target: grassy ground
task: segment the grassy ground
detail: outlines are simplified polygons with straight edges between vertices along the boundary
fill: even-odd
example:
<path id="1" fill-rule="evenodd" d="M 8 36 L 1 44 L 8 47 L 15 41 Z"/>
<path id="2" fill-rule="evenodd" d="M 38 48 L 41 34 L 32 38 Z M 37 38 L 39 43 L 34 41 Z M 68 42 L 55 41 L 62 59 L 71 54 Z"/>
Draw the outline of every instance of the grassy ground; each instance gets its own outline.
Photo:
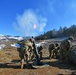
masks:
<path id="1" fill-rule="evenodd" d="M 55 43 L 59 41 L 60 44 L 60 41 L 58 40 L 52 40 L 48 41 L 48 42 L 44 47 L 43 52 L 42 50 L 43 54 L 43 59 L 40 61 L 45 62 L 50 65 L 49 66 L 49 67 L 42 68 L 36 69 L 32 67 L 32 62 L 30 62 L 30 63 L 27 67 L 25 63 L 24 69 L 20 69 L 20 59 L 16 48 L 10 47 L 10 43 L 7 42 L 6 44 L 8 45 L 6 48 L 0 51 L 0 75 L 62 75 L 71 74 L 75 74 L 76 72 L 76 65 L 74 64 L 64 64 L 60 63 L 59 59 L 50 59 L 48 58 L 49 54 L 48 50 L 48 46 L 50 43 L 54 43 L 55 41 Z M 76 42 L 72 42 L 75 44 Z"/>

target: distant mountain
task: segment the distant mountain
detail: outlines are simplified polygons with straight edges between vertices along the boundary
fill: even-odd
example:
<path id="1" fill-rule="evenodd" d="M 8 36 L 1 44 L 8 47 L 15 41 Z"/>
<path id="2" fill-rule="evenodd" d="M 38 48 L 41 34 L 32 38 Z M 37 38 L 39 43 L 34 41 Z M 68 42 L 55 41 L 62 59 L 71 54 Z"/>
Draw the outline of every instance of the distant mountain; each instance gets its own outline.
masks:
<path id="1" fill-rule="evenodd" d="M 4 41 L 8 41 L 17 40 L 29 39 L 31 37 L 26 37 L 16 36 L 4 35 L 0 35 L 0 40 Z"/>

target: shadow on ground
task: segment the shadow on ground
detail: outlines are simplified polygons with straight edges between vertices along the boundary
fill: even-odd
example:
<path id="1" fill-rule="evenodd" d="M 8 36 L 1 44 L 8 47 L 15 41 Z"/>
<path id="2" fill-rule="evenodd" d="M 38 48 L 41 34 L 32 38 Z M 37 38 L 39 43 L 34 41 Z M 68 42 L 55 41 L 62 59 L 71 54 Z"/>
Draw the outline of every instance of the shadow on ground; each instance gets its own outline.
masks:
<path id="1" fill-rule="evenodd" d="M 0 63 L 0 68 L 10 68 L 17 69 L 21 69 L 20 60 L 12 60 L 11 63 Z M 29 63 L 28 65 L 24 64 L 24 69 L 36 69 L 31 66 L 33 65 Z"/>
<path id="2" fill-rule="evenodd" d="M 72 63 L 68 64 L 60 63 L 60 61 L 58 59 L 57 61 L 47 61 L 47 63 L 49 66 L 58 67 L 60 69 L 65 69 L 76 70 L 76 64 Z M 20 69 L 21 68 L 20 61 L 21 60 L 13 60 L 9 63 L 0 63 L 0 68 L 7 68 Z M 36 69 L 32 67 L 32 63 L 29 63 L 27 66 L 25 63 L 24 68 L 25 69 Z M 41 59 L 43 60 L 44 59 L 44 60 L 48 59 L 49 60 L 49 58 L 47 57 L 45 58 Z M 46 61 L 43 62 L 46 63 Z"/>
<path id="3" fill-rule="evenodd" d="M 49 65 L 54 67 L 58 67 L 60 69 L 65 69 L 76 70 L 76 64 L 72 62 L 73 63 L 67 63 L 69 64 L 65 63 L 61 63 L 58 59 L 57 61 L 48 62 Z"/>

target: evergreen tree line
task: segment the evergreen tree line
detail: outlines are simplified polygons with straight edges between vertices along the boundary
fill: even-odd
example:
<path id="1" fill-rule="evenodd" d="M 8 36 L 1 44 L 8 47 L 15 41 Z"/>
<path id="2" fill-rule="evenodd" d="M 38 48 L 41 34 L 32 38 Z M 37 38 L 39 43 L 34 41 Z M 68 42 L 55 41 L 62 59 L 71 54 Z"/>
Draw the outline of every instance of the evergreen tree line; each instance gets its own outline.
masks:
<path id="1" fill-rule="evenodd" d="M 63 28 L 60 26 L 59 30 L 54 29 L 46 32 L 43 32 L 45 33 L 38 36 L 37 35 L 35 39 L 40 40 L 41 38 L 41 40 L 45 39 L 58 38 L 66 37 L 70 36 L 74 36 L 75 38 L 76 34 L 76 25 L 71 25 L 73 26 L 68 27 L 70 28 L 64 27 Z"/>

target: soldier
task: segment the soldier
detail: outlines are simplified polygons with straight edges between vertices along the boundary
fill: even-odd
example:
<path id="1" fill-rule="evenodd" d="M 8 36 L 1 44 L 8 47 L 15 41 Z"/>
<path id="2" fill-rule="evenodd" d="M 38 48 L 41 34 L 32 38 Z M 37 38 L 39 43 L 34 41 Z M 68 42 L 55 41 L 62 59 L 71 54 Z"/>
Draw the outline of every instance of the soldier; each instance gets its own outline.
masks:
<path id="1" fill-rule="evenodd" d="M 58 42 L 57 44 L 56 42 L 55 47 L 53 50 L 53 57 L 58 58 L 59 56 L 59 52 L 60 46 Z"/>
<path id="2" fill-rule="evenodd" d="M 61 62 L 67 63 L 68 61 L 68 55 L 69 51 L 72 46 L 72 41 L 75 39 L 71 36 L 69 36 L 69 37 L 61 42 L 60 47 L 60 56 Z"/>
<path id="3" fill-rule="evenodd" d="M 71 62 L 76 63 L 76 45 L 73 45 L 69 51 L 69 53 L 68 57 L 70 64 Z"/>
<path id="4" fill-rule="evenodd" d="M 33 35 L 32 38 L 30 40 L 32 44 L 32 49 L 31 56 L 31 60 L 35 57 L 34 50 L 34 40 L 35 42 Z"/>
<path id="5" fill-rule="evenodd" d="M 59 48 L 60 48 L 58 43 L 54 44 L 55 43 L 49 45 L 49 58 L 51 59 L 53 57 L 57 58 L 59 52 Z"/>
<path id="6" fill-rule="evenodd" d="M 38 46 L 40 47 L 37 47 L 38 52 L 40 56 L 40 59 L 42 59 L 42 51 L 43 47 L 42 46 Z"/>
<path id="7" fill-rule="evenodd" d="M 24 40 L 20 40 L 22 41 L 18 41 L 18 43 L 20 46 L 20 48 L 17 48 L 17 51 L 19 52 L 19 56 L 22 60 L 24 57 L 24 47 L 25 43 L 24 45 Z"/>
<path id="8" fill-rule="evenodd" d="M 49 58 L 51 59 L 53 56 L 53 51 L 55 48 L 55 44 L 50 44 L 48 49 L 49 51 Z"/>
<path id="9" fill-rule="evenodd" d="M 28 40 L 24 41 L 24 40 L 19 42 L 20 46 L 20 48 L 18 48 L 20 59 L 21 57 L 21 67 L 22 69 L 24 65 L 24 61 L 26 57 L 26 64 L 28 64 L 28 62 L 31 58 L 31 51 L 33 50 L 32 41 L 31 39 Z"/>
<path id="10" fill-rule="evenodd" d="M 25 44 L 25 50 L 26 58 L 27 64 L 30 59 L 31 61 L 31 55 L 33 48 L 31 38 L 28 42 L 27 40 Z"/>
<path id="11" fill-rule="evenodd" d="M 25 50 L 24 52 L 24 47 L 25 43 L 24 45 L 24 40 L 20 40 L 22 41 L 18 41 L 18 43 L 20 46 L 20 48 L 17 48 L 18 53 L 19 51 L 19 56 L 21 60 L 21 68 L 23 68 L 24 60 L 24 56 Z"/>

